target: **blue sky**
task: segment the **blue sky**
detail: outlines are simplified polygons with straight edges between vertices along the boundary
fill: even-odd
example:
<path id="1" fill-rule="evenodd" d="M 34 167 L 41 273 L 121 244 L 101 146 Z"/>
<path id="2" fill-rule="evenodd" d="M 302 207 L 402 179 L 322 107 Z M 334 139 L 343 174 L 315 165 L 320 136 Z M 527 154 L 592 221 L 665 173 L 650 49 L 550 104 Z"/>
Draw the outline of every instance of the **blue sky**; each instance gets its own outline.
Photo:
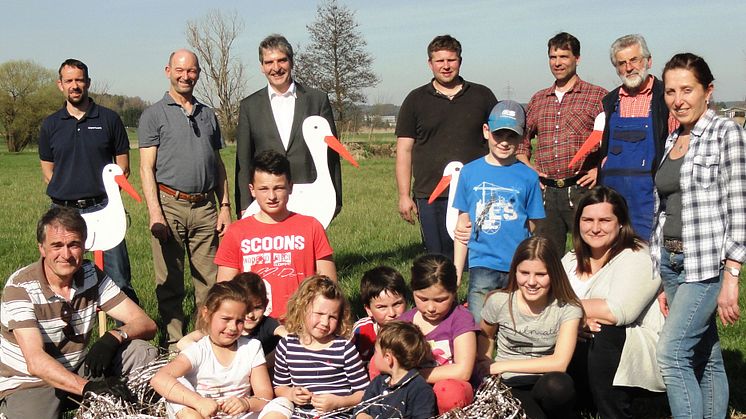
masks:
<path id="1" fill-rule="evenodd" d="M 374 60 L 374 70 L 382 80 L 378 86 L 367 91 L 369 103 L 400 103 L 410 90 L 428 81 L 431 75 L 426 64 L 426 46 L 435 35 L 449 33 L 461 41 L 464 51 L 461 73 L 466 79 L 488 85 L 500 99 L 511 98 L 525 103 L 535 91 L 551 84 L 552 80 L 547 64 L 546 41 L 558 31 L 568 31 L 581 40 L 581 60 L 578 72 L 584 79 L 608 88 L 618 85 L 619 81 L 609 61 L 607 48 L 615 38 L 628 33 L 643 33 L 653 54 L 653 73 L 659 75 L 665 61 L 677 52 L 694 52 L 706 58 L 715 76 L 715 100 L 746 100 L 746 2 L 741 0 L 675 1 L 628 1 L 624 2 L 565 0 L 486 1 L 422 0 L 339 0 L 353 9 Z M 184 31 L 187 21 L 200 18 L 210 9 L 237 10 L 245 22 L 245 28 L 236 45 L 238 55 L 247 65 L 248 93 L 262 87 L 267 83 L 258 68 L 257 44 L 268 33 L 281 32 L 295 45 L 309 43 L 305 25 L 314 20 L 316 2 L 303 0 L 245 1 L 156 1 L 152 0 L 68 2 L 5 0 L 0 18 L 0 62 L 15 59 L 30 59 L 55 70 L 66 57 L 79 58 L 89 65 L 94 82 L 103 82 L 111 93 L 139 96 L 151 102 L 159 99 L 168 86 L 162 71 L 170 51 L 186 45 Z"/>

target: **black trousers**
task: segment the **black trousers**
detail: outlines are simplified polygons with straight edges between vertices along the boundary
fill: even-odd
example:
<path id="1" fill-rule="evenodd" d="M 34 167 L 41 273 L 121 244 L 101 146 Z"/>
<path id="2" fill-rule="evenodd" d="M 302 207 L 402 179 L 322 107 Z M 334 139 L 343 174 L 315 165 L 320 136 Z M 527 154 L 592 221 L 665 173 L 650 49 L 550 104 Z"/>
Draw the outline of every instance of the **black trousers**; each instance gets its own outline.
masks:
<path id="1" fill-rule="evenodd" d="M 542 375 L 534 385 L 513 387 L 511 391 L 514 396 L 519 399 L 528 417 L 532 419 L 559 418 L 572 418 L 576 416 L 573 410 L 575 403 L 575 392 L 573 380 L 568 374 L 560 372 L 550 372 Z"/>
<path id="2" fill-rule="evenodd" d="M 613 380 L 617 370 L 626 338 L 626 327 L 620 326 L 603 325 L 600 332 L 595 333 L 593 338 L 584 342 L 578 342 L 569 371 L 576 383 L 580 408 L 596 410 L 599 417 L 604 419 L 621 418 L 632 418 L 632 401 L 633 389 L 628 387 L 614 386 Z"/>

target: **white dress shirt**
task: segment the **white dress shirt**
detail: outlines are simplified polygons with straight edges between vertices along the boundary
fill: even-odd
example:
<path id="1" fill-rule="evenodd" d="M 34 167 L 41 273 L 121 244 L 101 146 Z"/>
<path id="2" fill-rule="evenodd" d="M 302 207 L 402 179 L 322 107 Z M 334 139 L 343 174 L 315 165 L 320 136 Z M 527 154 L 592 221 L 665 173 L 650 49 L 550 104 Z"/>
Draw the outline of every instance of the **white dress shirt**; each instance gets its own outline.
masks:
<path id="1" fill-rule="evenodd" d="M 293 81 L 285 93 L 277 93 L 270 84 L 268 87 L 268 91 L 272 110 L 275 122 L 285 149 L 286 151 L 289 145 L 290 137 L 294 114 L 296 95 L 296 86 Z"/>

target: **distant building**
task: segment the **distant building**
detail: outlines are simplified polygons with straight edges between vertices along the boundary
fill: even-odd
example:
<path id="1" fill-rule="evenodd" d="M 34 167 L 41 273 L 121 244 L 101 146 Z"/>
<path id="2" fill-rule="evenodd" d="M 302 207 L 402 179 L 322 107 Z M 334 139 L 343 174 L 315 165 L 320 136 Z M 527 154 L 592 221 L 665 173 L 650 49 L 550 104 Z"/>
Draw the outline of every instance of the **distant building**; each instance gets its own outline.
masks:
<path id="1" fill-rule="evenodd" d="M 396 124 L 397 116 L 395 115 L 384 115 L 380 117 L 382 122 L 382 123 L 386 124 L 390 127 L 394 127 Z"/>
<path id="2" fill-rule="evenodd" d="M 735 107 L 725 108 L 719 111 L 720 115 L 727 117 L 732 119 L 742 126 L 746 126 L 746 108 L 734 106 Z"/>
<path id="3" fill-rule="evenodd" d="M 396 125 L 397 115 L 372 115 L 368 114 L 364 116 L 364 121 L 366 124 L 370 124 L 377 128 L 394 128 Z"/>

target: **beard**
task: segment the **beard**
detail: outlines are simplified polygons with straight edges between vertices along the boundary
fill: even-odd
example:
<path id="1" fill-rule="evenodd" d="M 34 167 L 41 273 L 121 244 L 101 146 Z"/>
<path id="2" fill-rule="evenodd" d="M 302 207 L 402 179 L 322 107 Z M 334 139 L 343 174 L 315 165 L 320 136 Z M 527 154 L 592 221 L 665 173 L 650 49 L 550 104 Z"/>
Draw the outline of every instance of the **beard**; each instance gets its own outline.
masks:
<path id="1" fill-rule="evenodd" d="M 639 71 L 635 74 L 625 75 L 620 75 L 620 78 L 625 88 L 630 89 L 636 89 L 640 87 L 647 79 L 649 73 L 647 68 L 642 69 L 644 70 Z"/>
<path id="2" fill-rule="evenodd" d="M 80 93 L 79 97 L 75 98 L 70 95 L 67 96 L 66 100 L 71 104 L 76 106 L 81 104 L 87 102 L 88 98 L 88 94 L 84 91 L 80 91 L 80 92 L 76 91 L 75 93 Z"/>

